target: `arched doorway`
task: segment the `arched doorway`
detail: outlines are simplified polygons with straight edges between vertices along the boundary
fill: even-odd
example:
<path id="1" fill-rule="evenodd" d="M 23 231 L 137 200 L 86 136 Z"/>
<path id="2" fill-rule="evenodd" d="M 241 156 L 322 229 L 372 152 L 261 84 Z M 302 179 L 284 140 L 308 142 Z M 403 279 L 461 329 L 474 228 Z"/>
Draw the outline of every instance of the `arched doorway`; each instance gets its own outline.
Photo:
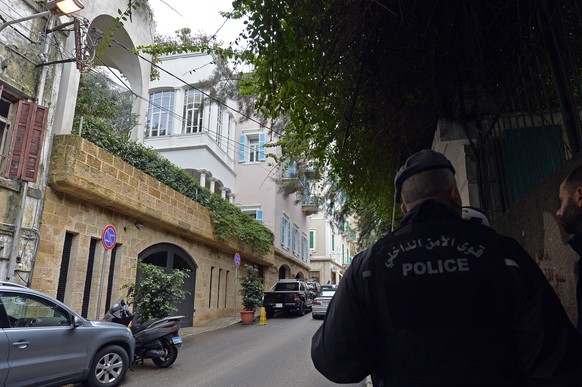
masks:
<path id="1" fill-rule="evenodd" d="M 304 273 L 303 275 L 303 271 L 302 273 L 301 271 L 297 273 L 295 277 L 295 279 L 302 280 L 306 279 L 305 278 Z"/>
<path id="2" fill-rule="evenodd" d="M 197 267 L 193 260 L 188 253 L 179 247 L 171 244 L 162 243 L 150 247 L 139 254 L 138 259 L 146 263 L 152 264 L 159 267 L 165 268 L 166 272 L 170 273 L 175 269 L 185 269 L 190 270 L 189 277 L 185 279 L 182 289 L 188 291 L 188 293 L 183 301 L 179 302 L 174 305 L 177 308 L 176 315 L 182 315 L 186 317 L 182 320 L 182 326 L 187 327 L 193 326 L 194 302 L 196 271 Z M 137 281 L 140 280 L 138 275 Z"/>
<path id="3" fill-rule="evenodd" d="M 281 265 L 278 272 L 278 279 L 286 279 L 287 277 L 287 267 L 286 269 L 285 265 Z"/>

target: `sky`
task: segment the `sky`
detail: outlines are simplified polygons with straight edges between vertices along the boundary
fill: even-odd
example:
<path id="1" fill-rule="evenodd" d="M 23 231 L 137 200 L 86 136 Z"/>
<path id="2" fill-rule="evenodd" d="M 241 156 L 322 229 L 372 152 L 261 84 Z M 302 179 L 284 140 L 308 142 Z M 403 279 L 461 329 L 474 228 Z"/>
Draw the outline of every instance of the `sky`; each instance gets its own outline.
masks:
<path id="1" fill-rule="evenodd" d="M 164 35 L 173 35 L 176 30 L 185 27 L 189 27 L 193 33 L 201 32 L 210 36 L 218 32 L 216 36 L 226 44 L 232 42 L 244 28 L 243 22 L 239 20 L 229 20 L 223 25 L 226 19 L 219 14 L 220 11 L 228 11 L 232 10 L 232 0 L 148 0 L 154 12 L 157 27 L 157 33 Z"/>

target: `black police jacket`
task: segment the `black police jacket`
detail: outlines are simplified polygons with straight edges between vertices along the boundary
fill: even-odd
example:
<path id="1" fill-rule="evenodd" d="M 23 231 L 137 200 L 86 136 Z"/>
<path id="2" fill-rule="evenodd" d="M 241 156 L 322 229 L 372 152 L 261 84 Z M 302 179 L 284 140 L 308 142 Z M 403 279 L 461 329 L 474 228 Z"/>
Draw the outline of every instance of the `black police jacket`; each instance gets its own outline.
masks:
<path id="1" fill-rule="evenodd" d="M 576 264 L 576 290 L 577 312 L 578 317 L 577 322 L 577 328 L 580 335 L 582 335 L 582 263 L 580 258 Z M 582 258 L 582 233 L 573 234 L 568 243 L 577 254 Z"/>
<path id="2" fill-rule="evenodd" d="M 582 340 L 569 320 L 559 300 L 536 263 L 513 239 L 499 235 L 490 228 L 470 221 L 463 220 L 448 207 L 431 200 L 416 207 L 405 216 L 399 229 L 376 242 L 372 247 L 356 256 L 344 275 L 321 326 L 312 338 L 311 356 L 315 367 L 330 380 L 339 383 L 356 383 L 371 374 L 375 386 L 476 386 L 569 385 L 582 386 Z"/>

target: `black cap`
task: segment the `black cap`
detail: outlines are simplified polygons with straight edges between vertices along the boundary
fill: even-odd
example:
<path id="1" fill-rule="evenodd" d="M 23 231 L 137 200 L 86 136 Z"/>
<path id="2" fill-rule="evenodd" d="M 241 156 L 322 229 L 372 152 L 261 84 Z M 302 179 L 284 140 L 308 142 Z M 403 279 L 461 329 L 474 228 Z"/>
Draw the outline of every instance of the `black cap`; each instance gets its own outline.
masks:
<path id="1" fill-rule="evenodd" d="M 441 153 L 428 149 L 424 149 L 414 154 L 408 158 L 406 162 L 397 173 L 394 180 L 396 191 L 396 200 L 400 200 L 402 185 L 406 179 L 421 172 L 434 169 L 447 168 L 451 170 L 454 174 L 455 170 L 449 160 Z"/>

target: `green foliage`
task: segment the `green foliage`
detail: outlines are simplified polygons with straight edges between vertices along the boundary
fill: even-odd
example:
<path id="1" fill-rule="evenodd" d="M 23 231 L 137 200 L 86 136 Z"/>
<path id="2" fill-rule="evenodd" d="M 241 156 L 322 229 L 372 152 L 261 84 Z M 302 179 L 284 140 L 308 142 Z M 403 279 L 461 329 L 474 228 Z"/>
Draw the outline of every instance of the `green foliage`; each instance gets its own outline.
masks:
<path id="1" fill-rule="evenodd" d="M 254 73 L 245 79 L 244 92 L 255 95 L 255 110 L 269 118 L 285 116 L 289 118 L 280 143 L 289 159 L 301 158 L 315 161 L 320 168 L 331 171 L 335 178 L 335 187 L 350 198 L 343 206 L 354 211 L 372 207 L 380 220 L 372 220 L 371 226 L 385 224 L 393 209 L 393 178 L 398 168 L 411 153 L 430 146 L 439 119 L 443 118 L 471 124 L 488 114 L 495 114 L 500 104 L 506 103 L 505 92 L 516 86 L 516 70 L 523 71 L 524 46 L 536 40 L 537 3 L 518 1 L 497 1 L 453 2 L 441 0 L 421 1 L 282 0 L 278 1 L 234 0 L 232 18 L 248 18 L 247 27 L 241 36 L 249 44 L 239 58 L 250 62 Z M 575 41 L 581 41 L 577 32 Z"/>
<path id="2" fill-rule="evenodd" d="M 122 159 L 129 164 L 149 175 L 177 191 L 211 210 L 214 230 L 216 237 L 223 240 L 231 237 L 236 238 L 260 254 L 266 254 L 272 245 L 274 238 L 272 232 L 263 225 L 244 213 L 240 209 L 202 187 L 188 173 L 176 166 L 153 150 L 133 141 L 128 141 L 117 133 L 92 121 L 84 124 L 85 125 L 81 136 Z"/>
<path id="3" fill-rule="evenodd" d="M 262 301 L 264 288 L 263 281 L 259 276 L 259 271 L 255 266 L 248 264 L 244 264 L 245 275 L 241 277 L 240 282 L 241 286 L 240 293 L 242 297 L 244 310 L 253 311 L 258 307 L 262 305 Z"/>
<path id="4" fill-rule="evenodd" d="M 79 85 L 79 91 L 75 111 L 75 126 L 78 130 L 81 116 L 90 125 L 110 129 L 118 133 L 123 137 L 127 138 L 131 129 L 138 123 L 137 115 L 131 113 L 132 109 L 133 95 L 128 91 L 122 89 L 110 81 L 105 75 L 92 72 L 82 73 Z"/>
<path id="5" fill-rule="evenodd" d="M 234 237 L 255 251 L 262 255 L 267 253 L 274 240 L 274 235 L 264 225 L 257 221 L 249 215 L 241 212 L 239 208 L 224 200 L 216 195 L 212 195 L 208 206 L 211 210 L 213 215 L 212 218 L 215 235 L 220 239 L 225 239 L 229 237 Z"/>
<path id="6" fill-rule="evenodd" d="M 137 267 L 139 280 L 136 285 L 125 285 L 124 288 L 129 288 L 128 293 L 129 300 L 133 305 L 134 312 L 139 323 L 142 323 L 154 317 L 167 317 L 177 310 L 173 304 L 184 299 L 188 292 L 181 289 L 185 280 L 189 275 L 188 271 L 176 269 L 170 274 L 166 273 L 164 269 L 151 264 L 139 262 Z"/>

